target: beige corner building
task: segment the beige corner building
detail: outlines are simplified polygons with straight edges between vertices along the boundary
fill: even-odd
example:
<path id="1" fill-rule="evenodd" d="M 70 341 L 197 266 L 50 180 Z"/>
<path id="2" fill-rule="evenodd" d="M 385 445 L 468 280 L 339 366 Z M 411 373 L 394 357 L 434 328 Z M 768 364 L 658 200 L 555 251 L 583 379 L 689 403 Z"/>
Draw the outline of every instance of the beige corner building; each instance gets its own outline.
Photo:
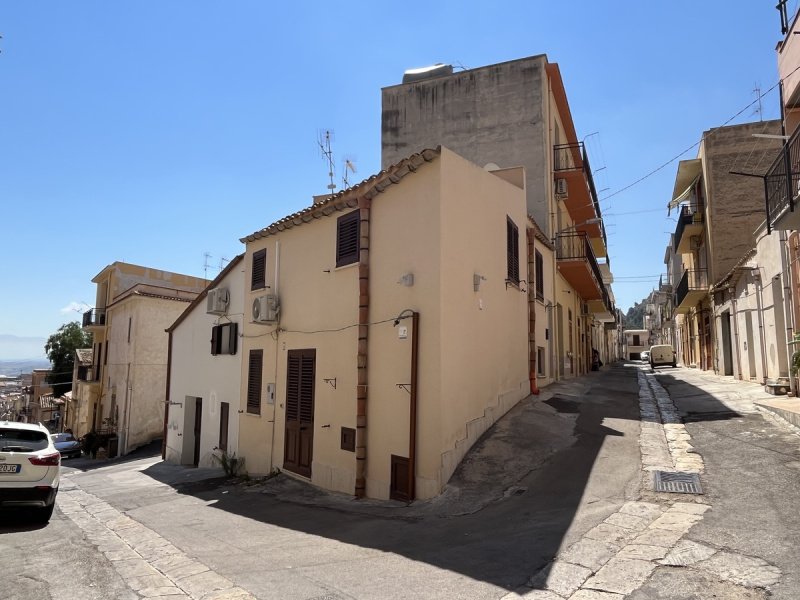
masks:
<path id="1" fill-rule="evenodd" d="M 91 281 L 97 285 L 95 308 L 83 314 L 83 328 L 93 334 L 92 365 L 80 372 L 85 379 L 78 379 L 73 400 L 86 415 L 88 429 L 116 439 L 117 453 L 122 454 L 163 436 L 168 346 L 167 329 L 206 286 L 207 280 L 194 277 L 116 261 L 105 268 Z"/>
<path id="2" fill-rule="evenodd" d="M 536 309 L 536 323 L 547 323 L 545 332 L 537 332 L 535 347 L 542 348 L 545 361 L 541 384 L 586 373 L 591 367 L 593 350 L 597 350 L 604 363 L 618 359 L 617 329 L 606 234 L 587 152 L 576 131 L 559 67 L 544 55 L 539 55 L 457 72 L 448 64 L 406 72 L 402 83 L 382 89 L 382 166 L 386 168 L 410 153 L 442 144 L 474 163 L 489 169 L 521 166 L 525 168 L 526 210 L 552 247 L 546 269 L 552 278 Z M 538 364 L 531 376 L 539 378 L 540 368 Z"/>
<path id="3" fill-rule="evenodd" d="M 365 181 L 245 237 L 246 311 L 242 341 L 243 361 L 239 447 L 251 473 L 267 473 L 277 468 L 321 487 L 355 495 L 386 499 L 431 498 L 439 493 L 466 452 L 498 418 L 529 393 L 529 298 L 526 269 L 528 219 L 523 168 L 487 171 L 442 147 L 413 154 Z"/>

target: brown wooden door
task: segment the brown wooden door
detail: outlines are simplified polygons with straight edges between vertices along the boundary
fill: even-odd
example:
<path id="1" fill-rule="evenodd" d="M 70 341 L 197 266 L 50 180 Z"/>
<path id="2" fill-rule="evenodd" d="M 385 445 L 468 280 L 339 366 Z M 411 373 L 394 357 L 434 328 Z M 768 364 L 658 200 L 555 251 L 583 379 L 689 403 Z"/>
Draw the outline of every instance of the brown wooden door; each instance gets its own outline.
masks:
<path id="1" fill-rule="evenodd" d="M 285 433 L 284 468 L 307 477 L 311 476 L 313 441 L 314 394 L 315 382 L 315 349 L 289 350 L 287 361 L 286 423 Z"/>

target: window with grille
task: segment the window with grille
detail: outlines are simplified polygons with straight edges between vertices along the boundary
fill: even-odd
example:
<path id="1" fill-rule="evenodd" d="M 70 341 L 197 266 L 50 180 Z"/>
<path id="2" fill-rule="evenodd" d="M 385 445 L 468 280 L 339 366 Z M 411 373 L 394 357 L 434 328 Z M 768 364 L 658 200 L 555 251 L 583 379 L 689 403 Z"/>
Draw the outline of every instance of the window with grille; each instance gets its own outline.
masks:
<path id="1" fill-rule="evenodd" d="M 249 356 L 248 375 L 247 402 L 247 413 L 260 415 L 261 411 L 261 393 L 262 381 L 263 359 L 263 350 L 260 349 L 256 350 L 250 350 Z"/>
<path id="2" fill-rule="evenodd" d="M 252 290 L 262 289 L 266 287 L 266 248 L 258 251 L 254 252 L 252 266 L 251 289 Z"/>
<path id="3" fill-rule="evenodd" d="M 515 284 L 519 284 L 519 233 L 517 225 L 511 219 L 507 217 L 507 280 Z"/>
<path id="4" fill-rule="evenodd" d="M 338 218 L 337 223 L 336 268 L 357 262 L 359 258 L 360 213 L 359 209 Z"/>

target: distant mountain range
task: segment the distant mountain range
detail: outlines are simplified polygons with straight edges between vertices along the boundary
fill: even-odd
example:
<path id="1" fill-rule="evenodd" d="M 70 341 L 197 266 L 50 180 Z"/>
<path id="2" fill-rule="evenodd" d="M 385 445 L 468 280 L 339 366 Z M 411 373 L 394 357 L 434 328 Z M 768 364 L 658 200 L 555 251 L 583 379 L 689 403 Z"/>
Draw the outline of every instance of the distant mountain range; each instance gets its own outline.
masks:
<path id="1" fill-rule="evenodd" d="M 14 335 L 0 333 L 0 361 L 15 361 L 46 360 L 44 347 L 47 340 L 42 337 L 22 337 Z"/>
<path id="2" fill-rule="evenodd" d="M 0 360 L 0 375 L 14 376 L 19 375 L 22 373 L 29 373 L 36 369 L 45 369 L 50 368 L 51 365 L 47 359 L 20 359 L 16 360 Z"/>

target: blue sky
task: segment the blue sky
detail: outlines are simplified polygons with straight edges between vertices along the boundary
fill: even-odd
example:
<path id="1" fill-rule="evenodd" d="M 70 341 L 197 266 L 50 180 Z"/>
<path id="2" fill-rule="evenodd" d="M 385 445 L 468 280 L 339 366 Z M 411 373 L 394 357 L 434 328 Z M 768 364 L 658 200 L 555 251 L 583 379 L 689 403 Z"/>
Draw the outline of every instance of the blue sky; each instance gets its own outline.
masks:
<path id="1" fill-rule="evenodd" d="M 167 2 L 8 2 L 0 4 L 0 203 L 3 227 L 0 242 L 5 283 L 0 318 L 0 334 L 44 338 L 94 300 L 93 276 L 115 259 L 202 277 L 205 252 L 211 254 L 209 276 L 215 277 L 221 256 L 230 259 L 244 249 L 237 239 L 309 204 L 312 195 L 325 192 L 328 171 L 316 145 L 319 130 L 333 129 L 338 178 L 345 157 L 357 164 L 356 182 L 380 169 L 380 89 L 400 82 L 404 70 L 443 61 L 470 68 L 542 53 L 560 65 L 578 134 L 587 143 L 601 199 L 619 190 L 698 141 L 703 131 L 721 124 L 755 99 L 754 88 L 768 89 L 777 82 L 775 46 L 781 38 L 775 1 L 559 2 L 434 3 L 414 5 L 375 2 L 299 3 L 173 1 Z M 648 293 L 663 270 L 664 247 L 676 222 L 665 218 L 677 162 L 637 185 L 603 202 L 618 306 L 626 309 Z M 777 90 L 763 97 L 763 118 L 778 118 Z M 733 123 L 759 120 L 750 109 Z"/>

